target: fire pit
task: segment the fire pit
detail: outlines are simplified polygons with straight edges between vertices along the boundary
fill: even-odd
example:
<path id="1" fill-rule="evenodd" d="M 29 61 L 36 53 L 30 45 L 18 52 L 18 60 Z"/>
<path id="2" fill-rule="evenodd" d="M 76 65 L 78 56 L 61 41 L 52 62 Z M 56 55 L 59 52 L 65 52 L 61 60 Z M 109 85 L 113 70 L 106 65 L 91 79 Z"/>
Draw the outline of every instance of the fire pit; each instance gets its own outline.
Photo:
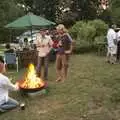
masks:
<path id="1" fill-rule="evenodd" d="M 23 80 L 19 80 L 18 82 L 20 90 L 25 93 L 31 93 L 39 91 L 43 89 L 46 89 L 47 85 L 46 82 L 41 79 L 42 78 L 37 77 L 36 71 L 34 65 L 32 64 L 30 64 L 28 68 L 28 70 Z"/>

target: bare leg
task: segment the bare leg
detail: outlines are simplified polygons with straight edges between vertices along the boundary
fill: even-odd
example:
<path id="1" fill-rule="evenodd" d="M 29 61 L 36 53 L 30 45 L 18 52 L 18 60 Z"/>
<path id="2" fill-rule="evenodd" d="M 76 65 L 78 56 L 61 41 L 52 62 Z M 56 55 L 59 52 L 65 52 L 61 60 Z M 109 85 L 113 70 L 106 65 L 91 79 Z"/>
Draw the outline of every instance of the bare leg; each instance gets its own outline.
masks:
<path id="1" fill-rule="evenodd" d="M 57 69 L 57 71 L 56 69 L 57 77 L 56 81 L 61 81 L 62 77 L 62 73 L 60 68 L 60 70 Z"/>
<path id="2" fill-rule="evenodd" d="M 44 66 L 41 66 L 41 77 L 40 75 L 41 79 L 45 80 L 44 79 Z"/>
<path id="3" fill-rule="evenodd" d="M 115 64 L 116 62 L 116 55 L 115 54 L 111 54 L 110 61 L 110 63 Z"/>
<path id="4" fill-rule="evenodd" d="M 41 73 L 42 65 L 42 58 L 40 57 L 38 57 L 37 66 L 37 73 L 39 77 L 41 77 Z"/>
<path id="5" fill-rule="evenodd" d="M 67 62 L 66 55 L 62 55 L 62 80 L 64 81 L 67 77 Z"/>
<path id="6" fill-rule="evenodd" d="M 66 59 L 65 57 L 66 61 L 65 66 L 65 77 L 67 78 L 68 71 L 69 63 L 68 64 L 69 60 L 69 55 L 65 55 Z"/>
<path id="7" fill-rule="evenodd" d="M 106 61 L 109 62 L 110 62 L 110 56 L 109 47 L 108 50 L 106 57 Z"/>
<path id="8" fill-rule="evenodd" d="M 62 71 L 61 73 L 62 66 L 61 62 L 62 58 L 61 60 L 61 55 L 57 54 L 56 59 L 56 71 L 57 77 L 56 81 L 60 81 L 62 78 Z"/>
<path id="9" fill-rule="evenodd" d="M 44 58 L 44 80 L 48 80 L 48 56 L 47 56 L 45 57 Z"/>

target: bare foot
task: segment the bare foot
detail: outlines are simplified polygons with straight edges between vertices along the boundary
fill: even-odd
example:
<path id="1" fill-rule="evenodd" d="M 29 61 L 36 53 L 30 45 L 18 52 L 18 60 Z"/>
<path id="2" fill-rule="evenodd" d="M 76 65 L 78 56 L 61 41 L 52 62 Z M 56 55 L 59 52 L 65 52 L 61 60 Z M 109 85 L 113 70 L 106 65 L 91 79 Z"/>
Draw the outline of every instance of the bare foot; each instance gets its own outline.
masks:
<path id="1" fill-rule="evenodd" d="M 61 81 L 61 77 L 57 78 L 56 82 L 57 82 Z"/>

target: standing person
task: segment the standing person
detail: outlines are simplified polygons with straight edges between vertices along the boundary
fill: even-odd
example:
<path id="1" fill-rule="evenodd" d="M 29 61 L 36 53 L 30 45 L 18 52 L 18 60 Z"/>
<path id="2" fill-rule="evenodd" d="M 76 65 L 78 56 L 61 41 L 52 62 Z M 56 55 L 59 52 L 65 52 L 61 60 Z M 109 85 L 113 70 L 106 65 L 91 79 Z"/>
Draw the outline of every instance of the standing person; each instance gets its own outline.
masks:
<path id="1" fill-rule="evenodd" d="M 31 39 L 30 44 L 30 49 L 34 49 L 33 39 L 32 41 Z"/>
<path id="2" fill-rule="evenodd" d="M 18 90 L 19 89 L 18 84 L 15 84 L 15 85 L 11 83 L 8 77 L 4 75 L 5 71 L 6 73 L 5 66 L 2 60 L 0 62 L 0 111 L 2 112 L 6 112 L 4 111 L 10 110 L 17 107 L 19 104 L 17 101 L 12 98 L 11 99 L 8 95 L 10 90 Z"/>
<path id="3" fill-rule="evenodd" d="M 112 64 L 115 64 L 116 60 L 117 46 L 116 33 L 115 31 L 116 25 L 112 25 L 109 29 L 107 33 L 107 38 L 108 48 L 107 57 L 107 61 Z"/>
<path id="4" fill-rule="evenodd" d="M 37 69 L 38 76 L 45 80 L 49 79 L 48 78 L 48 61 L 49 53 L 52 47 L 53 43 L 53 42 L 50 36 L 46 35 L 46 31 L 45 30 L 41 30 L 40 33 L 37 34 L 37 37 L 36 42 L 35 42 L 38 53 Z"/>
<path id="5" fill-rule="evenodd" d="M 6 44 L 5 48 L 8 49 L 4 52 L 7 53 L 14 53 L 15 52 L 14 49 L 12 49 L 9 43 L 7 44 Z"/>
<path id="6" fill-rule="evenodd" d="M 55 81 L 64 81 L 67 77 L 68 69 L 68 65 L 69 55 L 71 54 L 72 50 L 72 39 L 68 33 L 67 30 L 63 24 L 61 24 L 56 27 L 58 34 L 58 40 L 59 40 L 57 52 L 56 59 L 56 64 L 57 80 Z"/>
<path id="7" fill-rule="evenodd" d="M 28 43 L 28 38 L 24 38 L 24 45 L 23 50 L 29 50 L 30 48 L 29 41 Z"/>
<path id="8" fill-rule="evenodd" d="M 19 45 L 20 49 L 23 49 L 24 43 L 22 39 L 19 40 Z"/>

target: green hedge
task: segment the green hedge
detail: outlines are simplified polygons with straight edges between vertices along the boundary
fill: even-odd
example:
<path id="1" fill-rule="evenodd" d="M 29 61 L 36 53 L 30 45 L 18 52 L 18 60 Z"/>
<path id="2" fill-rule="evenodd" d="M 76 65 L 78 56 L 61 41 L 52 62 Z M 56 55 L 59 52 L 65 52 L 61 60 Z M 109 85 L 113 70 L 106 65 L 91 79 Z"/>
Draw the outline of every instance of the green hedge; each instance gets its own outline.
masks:
<path id="1" fill-rule="evenodd" d="M 75 52 L 80 53 L 78 52 L 98 51 L 99 49 L 99 43 L 101 47 L 101 44 L 104 44 L 105 46 L 106 42 L 106 34 L 108 27 L 108 25 L 103 22 L 105 21 L 99 20 L 94 20 L 92 21 L 86 21 L 88 22 L 83 21 L 79 21 L 74 24 L 69 30 L 69 31 L 71 35 L 75 41 L 76 45 L 75 50 Z"/>

